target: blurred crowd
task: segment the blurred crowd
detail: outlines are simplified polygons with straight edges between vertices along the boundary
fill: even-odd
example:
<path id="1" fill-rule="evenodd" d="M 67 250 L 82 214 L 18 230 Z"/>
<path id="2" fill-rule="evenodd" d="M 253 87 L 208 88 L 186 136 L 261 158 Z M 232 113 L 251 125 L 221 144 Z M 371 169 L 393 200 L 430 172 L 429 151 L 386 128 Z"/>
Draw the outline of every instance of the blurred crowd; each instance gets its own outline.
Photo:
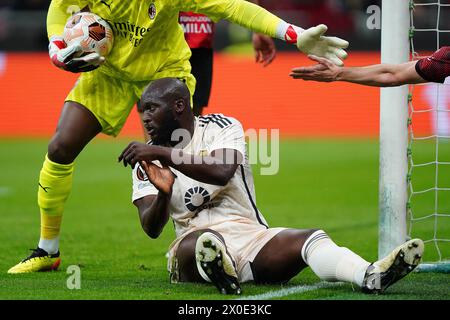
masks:
<path id="1" fill-rule="evenodd" d="M 5 7 L 9 8 L 13 10 L 45 10 L 48 8 L 50 1 L 48 0 L 0 0 L 0 8 Z"/>
<path id="2" fill-rule="evenodd" d="M 357 24 L 355 21 L 359 13 L 364 12 L 368 6 L 375 4 L 380 5 L 381 0 L 281 0 L 261 0 L 260 4 L 269 10 L 280 15 L 287 20 L 291 17 L 293 24 L 296 21 L 301 21 L 300 25 L 307 26 L 316 25 L 320 23 L 326 23 L 335 33 L 342 34 L 350 33 L 354 31 Z M 31 11 L 46 11 L 51 0 L 0 0 L 0 9 Z"/>
<path id="3" fill-rule="evenodd" d="M 261 0 L 260 3 L 265 7 L 271 10 L 302 10 L 317 6 L 327 6 L 334 9 L 340 8 L 341 10 L 360 9 L 372 4 L 378 4 L 382 1 L 378 0 L 282 0 L 284 1 L 276 0 Z M 9 7 L 18 10 L 46 10 L 51 0 L 0 0 L 0 7 Z"/>
<path id="4" fill-rule="evenodd" d="M 367 8 L 372 5 L 381 6 L 381 0 L 260 0 L 260 4 L 267 9 L 275 13 L 287 21 L 298 24 L 303 27 L 308 27 L 322 23 L 326 23 L 333 34 L 353 40 L 356 49 L 365 49 L 379 50 L 380 30 L 371 30 L 366 27 L 368 17 Z M 44 50 L 47 45 L 45 25 L 45 19 L 50 0 L 0 0 L 0 50 Z M 420 20 L 420 27 L 427 28 L 436 28 L 437 14 L 437 9 L 435 5 L 426 7 L 417 7 L 415 14 Z M 444 19 L 450 15 L 450 7 L 445 7 L 446 12 L 441 12 L 440 29 L 450 29 L 450 19 Z M 229 44 L 229 39 L 219 39 L 218 44 Z M 226 37 L 226 32 L 220 32 L 221 25 L 217 36 Z M 426 2 L 429 0 L 422 0 L 419 2 Z"/>
<path id="5" fill-rule="evenodd" d="M 381 0 L 285 0 L 281 1 L 277 0 L 265 0 L 261 2 L 263 6 L 269 10 L 281 12 L 284 17 L 292 18 L 292 21 L 300 21 L 303 26 L 311 26 L 323 23 L 327 24 L 330 30 L 337 34 L 341 35 L 350 34 L 356 32 L 356 28 L 359 24 L 360 17 L 365 14 L 367 8 L 371 5 L 381 5 Z"/>

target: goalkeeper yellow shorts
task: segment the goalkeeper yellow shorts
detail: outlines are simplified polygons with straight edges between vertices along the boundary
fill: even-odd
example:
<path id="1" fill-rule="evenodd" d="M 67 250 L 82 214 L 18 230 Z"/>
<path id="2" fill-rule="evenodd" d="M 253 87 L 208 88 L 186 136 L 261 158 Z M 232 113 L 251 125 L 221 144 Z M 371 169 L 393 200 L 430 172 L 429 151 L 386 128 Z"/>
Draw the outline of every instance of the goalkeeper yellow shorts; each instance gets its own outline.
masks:
<path id="1" fill-rule="evenodd" d="M 132 82 L 113 77 L 106 74 L 98 69 L 90 72 L 82 73 L 67 97 L 65 101 L 71 101 L 76 102 L 84 106 L 94 114 L 102 127 L 102 132 L 115 137 L 119 134 L 129 115 L 133 107 L 140 98 L 144 90 L 152 80 L 146 81 Z M 175 74 L 171 74 L 167 72 L 162 72 L 155 75 L 154 80 L 167 77 L 171 77 L 178 78 L 185 81 L 191 94 L 191 104 L 196 82 L 191 73 Z"/>

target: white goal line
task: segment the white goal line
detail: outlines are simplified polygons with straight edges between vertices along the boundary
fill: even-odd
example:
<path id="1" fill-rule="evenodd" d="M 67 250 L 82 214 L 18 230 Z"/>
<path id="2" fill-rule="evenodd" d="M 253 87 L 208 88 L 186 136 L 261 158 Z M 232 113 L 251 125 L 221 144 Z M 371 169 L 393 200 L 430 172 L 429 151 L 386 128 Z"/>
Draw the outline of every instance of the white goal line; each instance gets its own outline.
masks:
<path id="1" fill-rule="evenodd" d="M 342 286 L 345 283 L 341 282 L 326 282 L 322 281 L 313 285 L 302 285 L 285 288 L 280 290 L 270 291 L 262 294 L 247 296 L 236 299 L 237 300 L 266 300 L 283 297 L 294 294 L 301 293 L 318 290 L 319 289 L 329 288 Z"/>

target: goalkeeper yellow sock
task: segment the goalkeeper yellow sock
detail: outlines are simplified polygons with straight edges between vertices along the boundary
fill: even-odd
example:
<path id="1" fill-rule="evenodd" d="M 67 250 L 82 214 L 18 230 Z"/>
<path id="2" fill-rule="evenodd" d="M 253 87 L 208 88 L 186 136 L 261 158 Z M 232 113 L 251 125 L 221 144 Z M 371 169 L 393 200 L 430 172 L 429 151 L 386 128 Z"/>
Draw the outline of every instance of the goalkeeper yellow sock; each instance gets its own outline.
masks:
<path id="1" fill-rule="evenodd" d="M 72 182 L 74 163 L 68 164 L 59 164 L 51 161 L 46 154 L 40 175 L 38 193 L 38 204 L 40 208 L 41 218 L 41 231 L 39 244 L 38 246 L 46 251 L 50 254 L 56 253 L 59 248 L 59 236 L 62 217 L 65 203 L 70 193 L 72 186 Z"/>

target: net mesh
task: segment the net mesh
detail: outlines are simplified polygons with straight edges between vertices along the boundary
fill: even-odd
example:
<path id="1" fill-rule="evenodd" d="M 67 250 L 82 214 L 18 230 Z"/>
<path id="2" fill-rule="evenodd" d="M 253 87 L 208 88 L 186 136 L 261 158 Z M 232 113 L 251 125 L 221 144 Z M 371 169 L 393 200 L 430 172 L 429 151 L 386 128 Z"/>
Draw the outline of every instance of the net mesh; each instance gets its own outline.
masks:
<path id="1" fill-rule="evenodd" d="M 421 85 L 412 85 L 409 89 L 409 117 L 408 124 L 409 136 L 408 159 L 409 163 L 408 182 L 408 236 L 422 238 L 426 244 L 424 261 L 448 264 L 450 257 L 450 109 L 450 85 L 433 84 L 429 83 Z M 450 0 L 441 0 L 419 1 L 410 1 L 411 22 L 410 26 L 411 60 L 417 60 L 430 54 L 444 45 L 449 45 L 450 33 Z M 432 48 L 423 48 L 425 42 L 429 43 L 434 38 L 436 46 Z"/>

